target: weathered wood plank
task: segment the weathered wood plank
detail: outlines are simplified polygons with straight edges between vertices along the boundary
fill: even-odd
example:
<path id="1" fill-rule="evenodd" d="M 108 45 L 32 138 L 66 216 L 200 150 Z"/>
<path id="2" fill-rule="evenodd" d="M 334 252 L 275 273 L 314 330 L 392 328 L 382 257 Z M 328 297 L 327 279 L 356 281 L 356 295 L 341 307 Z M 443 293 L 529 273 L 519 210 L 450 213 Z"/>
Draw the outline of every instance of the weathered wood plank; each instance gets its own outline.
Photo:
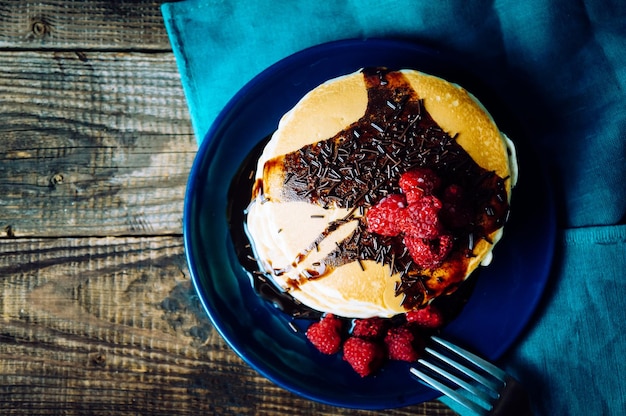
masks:
<path id="1" fill-rule="evenodd" d="M 126 1 L 56 0 L 43 2 L 39 1 L 7 0 L 0 3 L 0 48 L 18 48 L 29 49 L 38 48 L 85 50 L 93 49 L 154 50 L 172 50 L 164 28 L 160 7 L 164 0 L 154 1 Z"/>
<path id="2" fill-rule="evenodd" d="M 189 281 L 180 237 L 125 238 L 73 238 L 0 240 L 0 310 L 2 318 L 0 329 L 0 413 L 4 415 L 82 415 L 87 414 L 110 415 L 193 415 L 197 414 L 218 415 L 304 414 L 327 415 L 373 415 L 377 413 L 335 408 L 303 400 L 271 383 L 252 370 L 232 352 L 211 325 L 201 308 Z M 442 404 L 432 403 L 389 411 L 388 415 L 433 414 L 445 409 Z"/>
<path id="3" fill-rule="evenodd" d="M 43 52 L 0 52 L 0 134 L 0 231 L 9 236 L 103 236 L 108 235 L 180 233 L 185 184 L 197 147 L 192 131 L 178 72 L 172 54 Z"/>

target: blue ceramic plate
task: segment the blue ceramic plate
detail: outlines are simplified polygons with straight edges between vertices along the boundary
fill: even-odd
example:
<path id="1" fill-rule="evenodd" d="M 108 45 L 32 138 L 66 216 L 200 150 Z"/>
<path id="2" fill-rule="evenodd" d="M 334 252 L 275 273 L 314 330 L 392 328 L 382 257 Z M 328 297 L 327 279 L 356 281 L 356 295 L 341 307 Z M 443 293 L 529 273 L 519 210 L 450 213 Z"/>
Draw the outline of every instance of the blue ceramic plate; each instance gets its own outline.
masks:
<path id="1" fill-rule="evenodd" d="M 308 343 L 303 333 L 296 333 L 288 325 L 289 317 L 258 297 L 253 290 L 247 275 L 239 264 L 229 229 L 227 214 L 229 186 L 240 165 L 255 146 L 276 128 L 279 118 L 308 91 L 328 79 L 369 66 L 386 66 L 390 68 L 414 68 L 458 82 L 472 92 L 490 108 L 504 109 L 472 73 L 441 54 L 409 42 L 390 40 L 371 39 L 341 41 L 313 47 L 286 58 L 262 72 L 233 97 L 217 118 L 200 148 L 190 174 L 184 209 L 184 240 L 192 280 L 205 309 L 217 329 L 230 346 L 252 367 L 279 386 L 312 400 L 343 407 L 370 409 L 390 408 L 420 403 L 435 398 L 437 394 L 411 377 L 405 363 L 391 362 L 377 376 L 361 379 L 340 356 L 321 355 Z M 444 330 L 444 337 L 454 340 L 492 360 L 499 358 L 522 331 L 539 301 L 548 277 L 555 236 L 554 208 L 548 183 L 538 169 L 523 132 L 512 119 L 494 114 L 497 122 L 515 141 L 519 151 L 521 178 L 513 195 L 512 214 L 503 239 L 494 251 L 494 263 L 481 271 L 474 293 L 460 316 Z"/>

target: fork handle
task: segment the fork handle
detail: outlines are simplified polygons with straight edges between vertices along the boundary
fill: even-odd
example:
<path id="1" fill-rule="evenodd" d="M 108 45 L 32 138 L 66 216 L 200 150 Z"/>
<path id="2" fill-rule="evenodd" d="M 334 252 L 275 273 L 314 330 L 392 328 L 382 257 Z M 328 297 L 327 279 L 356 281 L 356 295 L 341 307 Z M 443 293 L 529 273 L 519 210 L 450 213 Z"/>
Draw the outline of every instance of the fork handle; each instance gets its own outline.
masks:
<path id="1" fill-rule="evenodd" d="M 510 376 L 506 381 L 506 385 L 504 389 L 501 393 L 501 399 L 491 411 L 488 415 L 495 416 L 533 416 L 533 414 L 529 397 L 522 385 Z"/>

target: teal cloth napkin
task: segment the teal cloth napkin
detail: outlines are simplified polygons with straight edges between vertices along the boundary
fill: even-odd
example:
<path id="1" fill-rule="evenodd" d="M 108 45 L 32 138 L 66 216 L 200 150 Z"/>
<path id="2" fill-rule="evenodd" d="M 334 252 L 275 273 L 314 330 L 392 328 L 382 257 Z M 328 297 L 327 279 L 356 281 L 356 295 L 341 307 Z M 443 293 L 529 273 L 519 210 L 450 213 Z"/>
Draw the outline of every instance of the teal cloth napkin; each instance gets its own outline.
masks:
<path id="1" fill-rule="evenodd" d="M 180 72 L 195 133 L 200 142 L 218 113 L 237 90 L 266 67 L 295 52 L 317 44 L 347 38 L 403 38 L 444 51 L 476 69 L 492 88 L 506 94 L 520 121 L 532 130 L 532 139 L 554 183 L 558 217 L 557 247 L 550 282 L 532 323 L 499 364 L 518 377 L 531 392 L 537 415 L 620 415 L 626 412 L 626 177 L 626 1 L 575 1 L 503 0 L 489 1 L 341 0 L 330 2 L 259 0 L 254 2 L 207 0 L 163 4 L 162 11 Z"/>

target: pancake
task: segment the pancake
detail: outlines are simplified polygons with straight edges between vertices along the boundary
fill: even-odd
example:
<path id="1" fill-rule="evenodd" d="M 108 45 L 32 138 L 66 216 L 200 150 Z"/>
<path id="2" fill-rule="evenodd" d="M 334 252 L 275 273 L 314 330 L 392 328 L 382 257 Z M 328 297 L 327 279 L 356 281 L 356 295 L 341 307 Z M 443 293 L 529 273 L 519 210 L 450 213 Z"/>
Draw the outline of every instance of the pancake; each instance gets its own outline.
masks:
<path id="1" fill-rule="evenodd" d="M 518 174 L 513 144 L 502 134 L 490 115 L 477 99 L 461 87 L 439 78 L 413 70 L 390 71 L 384 68 L 366 69 L 328 81 L 309 92 L 283 117 L 258 161 L 251 203 L 247 211 L 247 232 L 260 268 L 280 288 L 313 309 L 349 318 L 388 317 L 427 305 L 435 298 L 451 293 L 479 266 L 490 263 L 493 247 L 500 240 L 509 209 L 511 190 Z M 442 226 L 437 225 L 440 235 L 421 239 L 434 251 L 445 235 L 449 250 L 434 264 L 422 265 L 408 249 L 408 230 L 395 235 L 381 235 L 368 224 L 368 213 L 391 194 L 403 199 L 402 207 L 409 206 L 400 184 L 401 175 L 421 169 L 433 171 L 442 185 L 429 196 L 437 201 Z M 461 198 L 450 197 L 452 189 L 461 189 Z"/>

